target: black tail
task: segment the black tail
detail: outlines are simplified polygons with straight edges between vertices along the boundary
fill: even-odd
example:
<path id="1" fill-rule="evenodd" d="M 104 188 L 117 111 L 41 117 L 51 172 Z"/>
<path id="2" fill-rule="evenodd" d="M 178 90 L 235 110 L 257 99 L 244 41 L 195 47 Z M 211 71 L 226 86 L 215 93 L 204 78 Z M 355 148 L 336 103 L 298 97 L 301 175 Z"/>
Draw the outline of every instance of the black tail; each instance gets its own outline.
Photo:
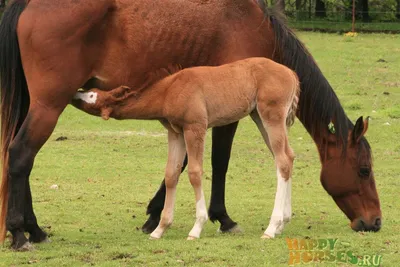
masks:
<path id="1" fill-rule="evenodd" d="M 8 148 L 23 122 L 27 114 L 29 107 L 29 95 L 25 75 L 22 66 L 17 34 L 17 24 L 20 16 L 26 5 L 26 0 L 14 0 L 7 8 L 4 13 L 0 26 L 0 88 L 1 98 L 0 102 L 1 108 L 1 140 L 2 180 L 0 192 L 1 213 L 0 214 L 0 242 L 4 242 L 6 231 L 5 220 L 6 220 L 8 200 Z"/>

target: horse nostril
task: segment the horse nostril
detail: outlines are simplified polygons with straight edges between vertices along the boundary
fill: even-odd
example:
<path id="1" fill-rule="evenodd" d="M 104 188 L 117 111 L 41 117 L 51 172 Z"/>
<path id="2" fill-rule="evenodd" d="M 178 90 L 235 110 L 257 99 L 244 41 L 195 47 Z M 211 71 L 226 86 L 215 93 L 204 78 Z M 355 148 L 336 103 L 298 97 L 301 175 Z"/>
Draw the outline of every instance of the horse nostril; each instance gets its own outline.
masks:
<path id="1" fill-rule="evenodd" d="M 359 221 L 360 227 L 359 231 L 365 231 L 367 229 L 366 226 L 366 225 L 363 219 L 360 219 Z"/>
<path id="2" fill-rule="evenodd" d="M 379 230 L 380 229 L 382 224 L 381 220 L 382 219 L 378 217 L 377 219 L 376 217 L 375 224 L 374 225 L 377 230 Z"/>

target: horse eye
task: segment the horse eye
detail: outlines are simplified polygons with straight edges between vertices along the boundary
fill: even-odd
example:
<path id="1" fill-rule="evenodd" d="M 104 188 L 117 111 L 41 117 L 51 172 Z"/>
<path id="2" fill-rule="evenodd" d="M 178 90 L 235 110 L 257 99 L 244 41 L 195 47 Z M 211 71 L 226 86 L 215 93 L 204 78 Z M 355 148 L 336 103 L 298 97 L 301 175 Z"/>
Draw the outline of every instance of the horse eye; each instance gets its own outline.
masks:
<path id="1" fill-rule="evenodd" d="M 370 176 L 370 168 L 366 167 L 361 167 L 359 171 L 359 175 L 362 177 L 367 178 Z"/>

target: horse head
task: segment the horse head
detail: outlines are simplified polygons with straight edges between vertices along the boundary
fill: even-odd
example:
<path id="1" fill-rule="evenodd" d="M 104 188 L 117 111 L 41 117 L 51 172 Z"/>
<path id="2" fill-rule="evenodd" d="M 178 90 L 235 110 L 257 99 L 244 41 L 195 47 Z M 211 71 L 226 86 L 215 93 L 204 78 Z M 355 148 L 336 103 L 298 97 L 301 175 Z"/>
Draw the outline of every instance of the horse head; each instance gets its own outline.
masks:
<path id="1" fill-rule="evenodd" d="M 332 197 L 341 210 L 344 212 L 351 222 L 350 227 L 356 231 L 379 231 L 381 227 L 381 215 L 380 204 L 375 184 L 374 174 L 372 170 L 372 160 L 370 147 L 364 136 L 368 128 L 368 117 L 364 122 L 361 116 L 353 128 L 348 131 L 348 138 L 347 143 L 344 148 L 337 145 L 334 134 L 330 134 L 324 152 L 325 157 L 321 157 L 322 167 L 320 179 L 324 188 Z"/>

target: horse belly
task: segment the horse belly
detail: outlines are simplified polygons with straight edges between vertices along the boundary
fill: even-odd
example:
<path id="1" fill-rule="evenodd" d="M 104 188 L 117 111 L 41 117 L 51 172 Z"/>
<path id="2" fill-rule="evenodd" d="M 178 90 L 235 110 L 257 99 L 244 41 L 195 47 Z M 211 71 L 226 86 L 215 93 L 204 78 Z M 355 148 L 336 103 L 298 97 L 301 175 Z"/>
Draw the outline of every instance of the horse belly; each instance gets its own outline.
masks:
<path id="1" fill-rule="evenodd" d="M 227 101 L 222 101 L 221 103 L 217 103 L 211 106 L 208 106 L 208 128 L 219 126 L 227 125 L 234 122 L 238 121 L 248 115 L 254 110 L 256 105 L 255 98 L 248 98 L 246 97 L 236 98 L 229 97 L 224 99 Z"/>

